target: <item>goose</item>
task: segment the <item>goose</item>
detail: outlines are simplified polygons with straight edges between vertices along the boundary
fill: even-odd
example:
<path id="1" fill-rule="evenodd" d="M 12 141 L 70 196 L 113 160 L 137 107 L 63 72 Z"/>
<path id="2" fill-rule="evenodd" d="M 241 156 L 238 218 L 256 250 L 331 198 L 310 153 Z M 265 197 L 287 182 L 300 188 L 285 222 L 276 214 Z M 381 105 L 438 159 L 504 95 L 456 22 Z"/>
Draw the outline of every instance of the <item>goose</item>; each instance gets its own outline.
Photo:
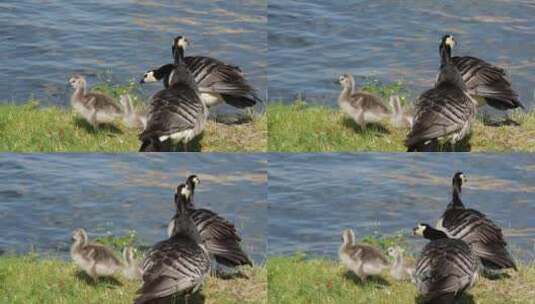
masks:
<path id="1" fill-rule="evenodd" d="M 458 70 L 452 62 L 448 50 L 448 40 L 441 42 L 439 49 L 441 57 L 441 65 L 436 84 L 434 88 L 430 89 L 419 96 L 416 108 L 416 112 L 412 128 L 405 141 L 405 144 L 408 148 L 408 152 L 419 151 L 423 151 L 434 149 L 439 140 L 449 142 L 453 145 L 464 138 L 470 131 L 471 125 L 476 113 L 477 101 L 469 95 L 465 84 Z"/>
<path id="2" fill-rule="evenodd" d="M 342 86 L 342 90 L 338 98 L 338 104 L 342 110 L 344 112 L 348 115 L 359 125 L 362 130 L 366 129 L 366 125 L 371 122 L 377 122 L 385 118 L 389 118 L 392 116 L 392 112 L 382 101 L 379 97 L 367 92 L 357 91 L 354 79 L 351 74 L 344 74 L 339 77 L 338 82 Z"/>
<path id="3" fill-rule="evenodd" d="M 134 128 L 143 130 L 147 123 L 147 119 L 145 115 L 141 114 L 141 111 L 137 111 L 134 107 L 131 99 L 128 94 L 120 95 L 120 103 L 124 110 L 123 121 L 125 125 L 129 128 Z"/>
<path id="4" fill-rule="evenodd" d="M 243 73 L 239 67 L 226 64 L 219 60 L 210 57 L 200 56 L 189 56 L 184 58 L 184 62 L 192 74 L 199 88 L 201 99 L 207 107 L 213 107 L 224 102 L 236 108 L 244 108 L 251 107 L 263 101 L 257 95 L 256 89 L 249 84 L 245 78 Z M 170 85 L 169 78 L 175 64 L 166 64 L 158 68 L 147 71 L 143 76 L 139 83 L 145 83 L 156 82 L 162 80 L 166 88 Z M 173 47 L 173 55 L 176 51 L 174 45 Z M 183 52 L 185 48 L 177 51 Z"/>
<path id="5" fill-rule="evenodd" d="M 72 235 L 73 243 L 70 249 L 70 254 L 73 261 L 95 281 L 97 281 L 99 277 L 109 277 L 122 270 L 124 265 L 122 261 L 116 256 L 112 249 L 100 244 L 89 242 L 86 230 L 80 228 L 73 231 Z"/>
<path id="6" fill-rule="evenodd" d="M 354 232 L 350 229 L 345 229 L 342 234 L 342 238 L 343 242 L 339 249 L 339 257 L 343 265 L 358 276 L 362 282 L 365 282 L 368 276 L 372 275 L 376 275 L 380 273 L 384 270 L 389 267 L 388 261 L 387 260 L 380 250 L 368 245 L 362 244 L 357 244 L 356 241 Z"/>
<path id="7" fill-rule="evenodd" d="M 404 110 L 401 104 L 400 97 L 397 95 L 391 95 L 389 101 L 390 107 L 392 108 L 392 112 L 391 121 L 392 125 L 399 128 L 411 128 L 413 123 L 413 116 Z"/>
<path id="8" fill-rule="evenodd" d="M 453 63 L 460 72 L 470 94 L 475 97 L 479 102 L 479 106 L 486 104 L 496 109 L 504 111 L 511 109 L 520 108 L 525 109 L 524 105 L 519 100 L 518 95 L 513 89 L 509 78 L 504 69 L 490 64 L 483 60 L 475 57 L 465 56 L 455 56 L 451 58 Z M 456 41 L 452 35 L 447 34 L 441 39 L 446 43 L 448 54 L 449 52 L 451 57 L 451 51 L 456 45 Z"/>
<path id="9" fill-rule="evenodd" d="M 396 280 L 400 281 L 409 280 L 413 280 L 414 267 L 405 260 L 403 255 L 404 251 L 400 246 L 394 246 L 396 247 L 391 247 L 387 249 L 388 255 L 395 259 L 391 266 L 390 271 L 391 276 Z"/>
<path id="10" fill-rule="evenodd" d="M 151 99 L 148 111 L 146 127 L 140 135 L 141 144 L 140 152 L 157 152 L 170 150 L 170 143 L 174 144 L 182 142 L 184 146 L 184 151 L 188 150 L 187 143 L 203 132 L 208 113 L 206 106 L 201 102 L 198 89 L 193 79 L 192 75 L 183 63 L 183 47 L 187 46 L 187 39 L 181 36 L 177 36 L 174 41 L 174 45 L 176 45 L 175 60 L 175 67 L 172 71 L 170 77 L 170 86 L 157 92 Z"/>
<path id="11" fill-rule="evenodd" d="M 241 239 L 235 227 L 232 223 L 211 210 L 200 208 L 195 208 L 193 201 L 194 191 L 195 187 L 200 183 L 200 179 L 195 175 L 191 175 L 187 178 L 186 183 L 191 191 L 190 197 L 186 202 L 188 208 L 191 212 L 191 216 L 200 234 L 201 239 L 204 243 L 208 251 L 217 263 L 229 267 L 236 267 L 245 265 L 254 266 L 248 256 L 242 249 L 240 245 Z M 174 229 L 175 219 L 173 218 L 168 226 L 168 235 L 171 235 Z M 175 196 L 175 205 L 180 203 L 179 198 Z"/>
<path id="12" fill-rule="evenodd" d="M 457 172 L 453 175 L 452 182 L 452 200 L 448 205 L 444 213 L 436 224 L 436 228 L 445 232 L 451 238 L 460 239 L 470 244 L 476 256 L 480 258 L 485 270 L 494 271 L 510 268 L 517 270 L 516 264 L 506 248 L 507 244 L 503 236 L 502 229 L 486 216 L 477 210 L 465 208 L 460 196 L 462 189 L 462 185 L 466 180 L 465 175 L 461 172 Z"/>
<path id="13" fill-rule="evenodd" d="M 461 240 L 451 239 L 443 232 L 435 229 L 427 224 L 420 224 L 413 229 L 413 234 L 423 237 L 431 241 L 426 244 L 417 260 L 414 275 L 416 286 L 423 299 L 423 304 L 452 304 L 461 296 L 464 291 L 473 287 L 478 278 L 478 261 L 468 244 Z"/>
<path id="14" fill-rule="evenodd" d="M 177 187 L 178 207 L 176 212 L 174 228 L 171 237 L 156 244 L 149 250 L 142 264 L 143 282 L 142 286 L 138 291 L 134 304 L 152 303 L 159 300 L 175 296 L 184 296 L 186 304 L 190 295 L 197 292 L 202 286 L 210 271 L 210 257 L 202 242 L 198 231 L 191 217 L 191 211 L 185 206 L 191 192 L 187 185 L 182 184 Z"/>
<path id="15" fill-rule="evenodd" d="M 112 98 L 101 93 L 93 92 L 87 92 L 86 85 L 86 81 L 84 77 L 80 75 L 76 75 L 69 79 L 70 84 L 75 90 L 71 97 L 71 104 L 74 110 L 79 114 L 96 129 L 97 129 L 100 124 L 113 122 L 115 119 L 123 116 L 123 111 L 115 102 Z"/>
<path id="16" fill-rule="evenodd" d="M 128 246 L 123 249 L 123 258 L 125 262 L 125 264 L 122 271 L 124 277 L 130 280 L 136 280 L 141 279 L 142 275 L 141 269 L 138 262 L 135 258 L 134 255 L 134 251 L 132 247 Z"/>

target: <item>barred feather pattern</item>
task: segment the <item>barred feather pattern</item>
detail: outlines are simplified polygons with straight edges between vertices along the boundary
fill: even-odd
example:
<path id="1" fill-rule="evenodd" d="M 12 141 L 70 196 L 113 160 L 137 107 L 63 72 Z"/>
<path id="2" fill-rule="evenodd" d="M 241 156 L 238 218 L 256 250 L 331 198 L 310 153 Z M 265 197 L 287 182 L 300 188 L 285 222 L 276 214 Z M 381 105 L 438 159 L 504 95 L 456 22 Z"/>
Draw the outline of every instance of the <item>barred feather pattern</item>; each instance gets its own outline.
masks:
<path id="1" fill-rule="evenodd" d="M 141 266 L 143 271 L 143 286 L 136 292 L 139 296 L 135 301 L 136 304 L 148 303 L 153 300 L 168 297 L 174 295 L 180 295 L 196 292 L 202 285 L 210 270 L 210 258 L 206 249 L 187 236 L 178 234 L 153 246 L 146 256 Z"/>
<path id="2" fill-rule="evenodd" d="M 469 133 L 471 125 L 476 113 L 476 105 L 470 96 L 457 87 L 449 83 L 442 83 L 436 87 L 425 92 L 420 96 L 417 104 L 417 108 L 413 126 L 405 142 L 408 147 L 430 140 L 437 139 L 446 139 L 452 143 L 456 143 L 463 138 Z"/>
<path id="3" fill-rule="evenodd" d="M 492 65 L 480 59 L 473 57 L 466 56 L 462 57 L 453 57 L 452 61 L 460 72 L 467 86 L 468 90 L 471 95 L 484 98 L 490 106 L 502 110 L 514 109 L 519 107 L 524 108 L 518 99 L 518 95 L 513 89 L 510 81 L 505 71 L 501 68 Z"/>
<path id="4" fill-rule="evenodd" d="M 200 234 L 201 239 L 210 255 L 213 256 L 217 263 L 230 267 L 246 265 L 253 265 L 248 256 L 243 250 L 240 245 L 241 239 L 234 225 L 229 221 L 210 210 L 206 209 L 191 209 L 191 216 Z M 173 231 L 174 217 L 168 229 L 169 232 Z"/>
<path id="5" fill-rule="evenodd" d="M 484 266 L 491 269 L 516 268 L 514 261 L 506 249 L 507 244 L 503 236 L 501 228 L 480 212 L 474 209 L 456 208 L 448 208 L 442 217 L 441 228 L 449 237 L 462 240 L 469 244 L 476 255 L 481 259 Z"/>
<path id="6" fill-rule="evenodd" d="M 417 288 L 426 301 L 433 304 L 433 300 L 443 298 L 448 295 L 457 296 L 474 285 L 478 277 L 478 262 L 477 258 L 466 243 L 460 240 L 446 239 L 433 240 L 425 246 L 417 262 L 415 272 L 415 279 Z"/>
<path id="7" fill-rule="evenodd" d="M 143 140 L 152 137 L 158 137 L 172 134 L 188 130 L 193 130 L 195 136 L 202 132 L 207 116 L 207 111 L 201 101 L 197 92 L 186 84 L 177 84 L 169 88 L 161 90 L 153 96 L 148 110 L 147 119 L 147 126 L 141 134 L 139 139 Z"/>

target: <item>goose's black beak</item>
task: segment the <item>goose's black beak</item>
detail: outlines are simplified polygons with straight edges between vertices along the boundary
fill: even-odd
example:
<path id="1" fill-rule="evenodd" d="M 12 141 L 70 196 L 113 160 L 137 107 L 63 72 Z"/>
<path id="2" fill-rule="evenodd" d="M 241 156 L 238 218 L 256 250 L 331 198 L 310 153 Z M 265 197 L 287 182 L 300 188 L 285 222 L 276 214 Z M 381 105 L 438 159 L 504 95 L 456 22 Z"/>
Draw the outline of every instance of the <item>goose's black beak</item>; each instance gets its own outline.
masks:
<path id="1" fill-rule="evenodd" d="M 145 83 L 144 79 L 141 79 L 139 82 L 139 84 L 144 84 Z"/>

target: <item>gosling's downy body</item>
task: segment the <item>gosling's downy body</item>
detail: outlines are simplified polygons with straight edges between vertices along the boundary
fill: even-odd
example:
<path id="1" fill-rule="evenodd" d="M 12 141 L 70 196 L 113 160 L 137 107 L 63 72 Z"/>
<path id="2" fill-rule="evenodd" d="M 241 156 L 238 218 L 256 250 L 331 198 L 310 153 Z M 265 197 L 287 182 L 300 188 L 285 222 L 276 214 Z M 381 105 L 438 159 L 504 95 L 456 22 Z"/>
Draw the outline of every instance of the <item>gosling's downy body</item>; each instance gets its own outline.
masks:
<path id="1" fill-rule="evenodd" d="M 422 236 L 430 241 L 423 249 L 417 261 L 414 277 L 417 288 L 423 299 L 422 304 L 452 304 L 468 289 L 474 286 L 478 278 L 478 271 L 479 263 L 477 258 L 468 244 L 461 240 L 453 239 L 448 238 L 444 232 L 437 230 L 426 224 L 419 224 L 413 231 L 414 235 L 418 235 Z"/>
<path id="2" fill-rule="evenodd" d="M 191 216 L 200 234 L 201 239 L 207 250 L 217 263 L 229 267 L 236 267 L 246 265 L 252 266 L 252 262 L 240 245 L 241 239 L 237 230 L 234 224 L 210 210 L 201 208 L 196 208 L 193 199 L 195 187 L 200 183 L 200 179 L 195 175 L 191 175 L 187 178 L 186 183 L 191 191 L 190 197 L 186 202 L 186 206 L 191 212 Z M 168 235 L 171 235 L 174 229 L 175 219 L 173 218 L 168 226 Z M 175 196 L 175 204 L 178 209 L 179 197 Z"/>
<path id="3" fill-rule="evenodd" d="M 393 126 L 400 128 L 411 128 L 413 124 L 414 117 L 403 108 L 401 104 L 400 97 L 397 95 L 391 95 L 390 98 L 389 103 L 391 107 L 393 112 L 391 118 L 391 122 Z"/>
<path id="4" fill-rule="evenodd" d="M 339 257 L 342 264 L 348 269 L 353 272 L 364 282 L 365 282 L 368 276 L 378 274 L 389 267 L 388 261 L 384 256 L 381 251 L 368 245 L 360 244 L 356 244 L 355 235 L 351 229 L 348 229 L 343 232 L 342 237 L 343 242 L 339 249 Z"/>
<path id="5" fill-rule="evenodd" d="M 94 280 L 96 281 L 100 277 L 109 277 L 122 270 L 124 265 L 110 248 L 99 244 L 89 242 L 87 234 L 84 229 L 79 228 L 72 233 L 73 243 L 71 246 L 70 253 L 72 260 Z"/>
<path id="6" fill-rule="evenodd" d="M 186 206 L 186 202 L 189 198 L 191 191 L 184 183 L 177 187 L 177 194 L 179 201 L 172 236 L 168 239 L 157 243 L 149 250 L 142 264 L 143 280 L 143 285 L 137 292 L 138 296 L 135 300 L 135 304 L 153 303 L 158 301 L 167 299 L 172 296 L 184 296 L 187 304 L 188 297 L 199 290 L 210 272 L 210 257 L 202 242 L 198 231 L 191 217 L 191 213 Z"/>
<path id="7" fill-rule="evenodd" d="M 146 115 L 141 113 L 141 111 L 136 110 L 133 105 L 132 101 L 129 95 L 125 94 L 120 96 L 120 102 L 124 110 L 123 123 L 129 128 L 134 128 L 144 130 L 146 126 L 147 122 Z"/>
<path id="8" fill-rule="evenodd" d="M 74 110 L 88 121 L 94 128 L 98 128 L 99 124 L 108 123 L 112 123 L 114 120 L 123 116 L 123 111 L 115 102 L 111 97 L 100 93 L 92 92 L 87 92 L 86 85 L 86 81 L 84 77 L 77 74 L 68 81 L 75 90 L 71 97 L 71 104 Z"/>
<path id="9" fill-rule="evenodd" d="M 365 92 L 356 90 L 353 76 L 349 74 L 344 74 L 339 77 L 339 82 L 342 87 L 342 90 L 338 98 L 338 104 L 344 113 L 348 115 L 363 129 L 365 129 L 367 124 L 371 122 L 378 122 L 384 119 L 392 117 L 392 112 L 383 102 L 380 98 L 372 94 Z"/>
<path id="10" fill-rule="evenodd" d="M 414 271 L 414 266 L 406 262 L 403 255 L 404 250 L 401 247 L 397 246 L 395 247 L 390 247 L 387 251 L 389 256 L 393 257 L 394 261 L 391 266 L 390 271 L 391 276 L 396 280 L 401 281 L 405 280 L 409 280 L 414 281 L 413 277 Z"/>
<path id="11" fill-rule="evenodd" d="M 123 266 L 122 272 L 124 277 L 130 280 L 140 280 L 142 277 L 142 270 L 138 262 L 135 258 L 134 255 L 134 251 L 132 247 L 125 247 L 123 250 L 124 268 Z"/>

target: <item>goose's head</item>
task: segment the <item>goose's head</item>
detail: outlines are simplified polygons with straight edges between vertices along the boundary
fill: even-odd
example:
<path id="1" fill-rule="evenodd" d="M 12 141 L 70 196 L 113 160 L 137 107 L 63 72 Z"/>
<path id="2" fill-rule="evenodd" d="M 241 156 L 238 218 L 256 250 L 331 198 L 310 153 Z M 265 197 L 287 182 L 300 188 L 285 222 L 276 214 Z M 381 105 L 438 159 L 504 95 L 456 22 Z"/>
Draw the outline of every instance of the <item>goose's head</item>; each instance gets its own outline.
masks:
<path id="1" fill-rule="evenodd" d="M 461 173 L 460 171 L 454 174 L 452 178 L 452 182 L 453 186 L 455 186 L 459 187 L 460 190 L 461 188 L 461 187 L 467 180 L 465 176 L 462 171 Z"/>
<path id="2" fill-rule="evenodd" d="M 176 36 L 173 43 L 173 47 L 176 47 L 184 49 L 184 50 L 188 48 L 190 44 L 190 40 L 185 36 Z"/>
<path id="3" fill-rule="evenodd" d="M 191 175 L 187 178 L 186 183 L 190 188 L 194 189 L 194 187 L 200 183 L 200 180 L 197 175 Z"/>
<path id="4" fill-rule="evenodd" d="M 417 227 L 413 228 L 413 235 L 417 236 L 421 236 L 423 237 L 427 229 L 430 228 L 430 225 L 422 223 L 419 223 Z"/>
<path id="5" fill-rule="evenodd" d="M 441 40 L 441 44 L 442 44 L 451 48 L 451 49 L 455 48 L 456 44 L 456 41 L 452 35 L 448 34 L 447 34 L 443 36 Z"/>
<path id="6" fill-rule="evenodd" d="M 87 240 L 87 235 L 86 231 L 82 228 L 78 228 L 72 232 L 72 240 L 77 243 L 85 243 Z"/>
<path id="7" fill-rule="evenodd" d="M 144 74 L 142 79 L 140 80 L 140 84 L 147 83 L 156 82 L 160 80 L 158 77 L 157 79 L 156 70 L 149 70 Z"/>
<path id="8" fill-rule="evenodd" d="M 338 79 L 338 83 L 344 88 L 350 88 L 354 85 L 354 81 L 352 75 L 348 74 L 341 74 Z"/>
<path id="9" fill-rule="evenodd" d="M 79 75 L 75 75 L 69 79 L 69 83 L 72 87 L 76 89 L 85 86 L 86 82 L 84 77 Z"/>

